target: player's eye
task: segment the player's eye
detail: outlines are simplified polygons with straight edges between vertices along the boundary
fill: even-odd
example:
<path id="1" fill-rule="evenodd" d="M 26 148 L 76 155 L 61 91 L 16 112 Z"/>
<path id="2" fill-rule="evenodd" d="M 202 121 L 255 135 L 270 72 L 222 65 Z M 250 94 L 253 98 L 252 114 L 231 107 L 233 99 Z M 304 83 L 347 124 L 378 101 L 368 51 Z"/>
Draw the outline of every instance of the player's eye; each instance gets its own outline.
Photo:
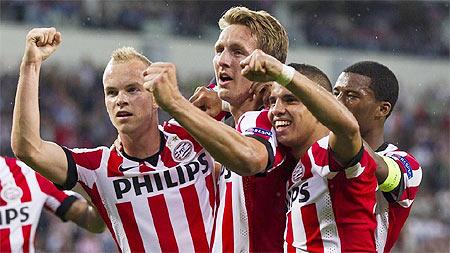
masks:
<path id="1" fill-rule="evenodd" d="M 270 106 L 273 107 L 271 106 L 275 105 L 276 101 L 276 98 L 272 97 L 271 98 L 270 96 L 268 101 Z"/>
<path id="2" fill-rule="evenodd" d="M 106 95 L 109 96 L 116 96 L 117 95 L 117 91 L 113 90 L 106 90 Z"/>
<path id="3" fill-rule="evenodd" d="M 129 87 L 128 89 L 127 87 L 127 92 L 132 93 L 138 92 L 140 90 L 136 87 Z"/>

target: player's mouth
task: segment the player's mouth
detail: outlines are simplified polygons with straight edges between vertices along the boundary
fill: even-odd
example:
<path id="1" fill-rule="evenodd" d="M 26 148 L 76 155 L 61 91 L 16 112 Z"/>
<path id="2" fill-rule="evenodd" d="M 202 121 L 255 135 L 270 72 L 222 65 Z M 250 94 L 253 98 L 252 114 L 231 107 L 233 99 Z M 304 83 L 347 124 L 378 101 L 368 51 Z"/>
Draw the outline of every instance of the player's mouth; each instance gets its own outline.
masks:
<path id="1" fill-rule="evenodd" d="M 125 118 L 127 118 L 133 115 L 132 113 L 125 111 L 119 111 L 116 113 L 116 117 L 120 119 Z"/>
<path id="2" fill-rule="evenodd" d="M 273 125 L 274 126 L 277 133 L 280 132 L 284 131 L 286 129 L 290 126 L 292 122 L 288 120 L 284 120 L 283 118 L 283 120 L 279 119 L 280 120 L 274 120 Z"/>
<path id="3" fill-rule="evenodd" d="M 219 74 L 219 83 L 218 81 L 219 86 L 223 87 L 224 86 L 225 86 L 233 80 L 233 78 L 226 73 L 223 72 Z"/>

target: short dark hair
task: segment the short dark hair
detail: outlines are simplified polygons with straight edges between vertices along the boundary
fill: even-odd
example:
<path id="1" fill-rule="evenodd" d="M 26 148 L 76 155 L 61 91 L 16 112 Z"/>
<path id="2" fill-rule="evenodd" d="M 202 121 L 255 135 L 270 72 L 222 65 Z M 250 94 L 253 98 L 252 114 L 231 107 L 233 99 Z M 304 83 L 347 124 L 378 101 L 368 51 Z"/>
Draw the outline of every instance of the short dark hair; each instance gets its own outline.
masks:
<path id="1" fill-rule="evenodd" d="M 391 109 L 386 117 L 389 117 L 396 103 L 398 98 L 399 88 L 398 81 L 394 73 L 387 67 L 377 62 L 371 61 L 363 61 L 353 64 L 342 71 L 348 73 L 353 73 L 365 76 L 371 79 L 370 87 L 374 93 L 375 97 L 378 101 L 388 101 L 391 105 Z"/>
<path id="2" fill-rule="evenodd" d="M 291 64 L 287 64 L 295 69 L 295 70 L 304 75 L 311 80 L 315 82 L 330 92 L 332 91 L 332 85 L 329 79 L 325 73 L 323 71 L 316 67 L 308 64 L 290 63 Z"/>

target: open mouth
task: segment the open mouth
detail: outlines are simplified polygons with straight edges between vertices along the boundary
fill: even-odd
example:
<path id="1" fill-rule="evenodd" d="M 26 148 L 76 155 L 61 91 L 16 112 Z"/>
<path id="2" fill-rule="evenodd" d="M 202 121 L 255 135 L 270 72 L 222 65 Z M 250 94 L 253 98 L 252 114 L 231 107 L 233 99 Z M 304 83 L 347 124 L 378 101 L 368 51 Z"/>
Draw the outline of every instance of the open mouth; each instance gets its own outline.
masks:
<path id="1" fill-rule="evenodd" d="M 274 126 L 276 130 L 281 130 L 291 125 L 291 122 L 286 120 L 277 120 L 274 122 Z"/>
<path id="2" fill-rule="evenodd" d="M 124 111 L 120 111 L 116 113 L 116 117 L 121 118 L 132 116 L 133 114 L 129 112 Z"/>
<path id="3" fill-rule="evenodd" d="M 223 83 L 233 80 L 233 78 L 231 78 L 228 74 L 224 73 L 221 73 L 219 76 L 220 83 Z"/>

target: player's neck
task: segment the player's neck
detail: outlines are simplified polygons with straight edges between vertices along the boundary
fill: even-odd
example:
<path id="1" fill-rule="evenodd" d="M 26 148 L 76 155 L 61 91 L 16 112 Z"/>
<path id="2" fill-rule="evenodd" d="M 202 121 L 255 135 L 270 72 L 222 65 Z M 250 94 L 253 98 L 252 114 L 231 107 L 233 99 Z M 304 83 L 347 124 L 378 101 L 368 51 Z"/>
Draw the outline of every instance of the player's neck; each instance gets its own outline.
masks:
<path id="1" fill-rule="evenodd" d="M 249 111 L 259 111 L 262 106 L 262 104 L 260 103 L 256 103 L 256 101 L 247 99 L 242 104 L 236 105 L 230 105 L 230 111 L 235 121 L 236 126 L 237 124 L 237 122 L 240 117 L 245 113 Z"/>
<path id="2" fill-rule="evenodd" d="M 385 142 L 384 135 L 384 129 L 382 128 L 374 128 L 367 131 L 361 133 L 362 137 L 367 144 L 374 150 L 375 150 L 379 147 Z"/>
<path id="3" fill-rule="evenodd" d="M 290 149 L 290 154 L 296 159 L 300 159 L 314 143 L 321 139 L 329 134 L 330 131 L 324 126 L 320 124 L 319 124 L 312 133 L 306 135 L 304 136 L 308 136 L 307 138 L 299 142 L 298 145 L 292 146 Z"/>
<path id="4" fill-rule="evenodd" d="M 130 156 L 135 158 L 144 159 L 149 157 L 157 153 L 160 147 L 160 135 L 158 127 L 154 127 L 147 131 L 143 134 L 119 134 L 122 142 L 125 153 Z"/>

